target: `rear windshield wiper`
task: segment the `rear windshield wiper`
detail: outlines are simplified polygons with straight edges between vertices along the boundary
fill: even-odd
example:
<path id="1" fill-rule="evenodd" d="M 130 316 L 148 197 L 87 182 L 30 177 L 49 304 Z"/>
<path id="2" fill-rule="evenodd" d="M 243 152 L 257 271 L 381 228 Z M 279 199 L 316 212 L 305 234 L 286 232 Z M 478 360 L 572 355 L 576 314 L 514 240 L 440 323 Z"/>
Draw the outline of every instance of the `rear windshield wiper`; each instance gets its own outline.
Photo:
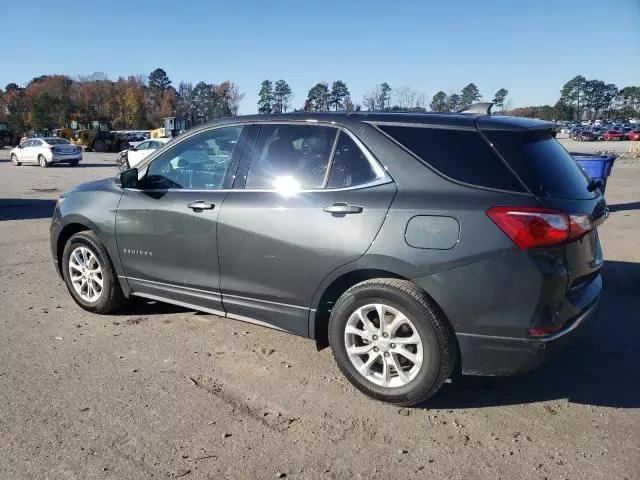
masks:
<path id="1" fill-rule="evenodd" d="M 589 192 L 593 192 L 596 188 L 601 189 L 604 185 L 602 180 L 600 179 L 591 179 L 589 183 L 588 184 L 587 189 Z"/>

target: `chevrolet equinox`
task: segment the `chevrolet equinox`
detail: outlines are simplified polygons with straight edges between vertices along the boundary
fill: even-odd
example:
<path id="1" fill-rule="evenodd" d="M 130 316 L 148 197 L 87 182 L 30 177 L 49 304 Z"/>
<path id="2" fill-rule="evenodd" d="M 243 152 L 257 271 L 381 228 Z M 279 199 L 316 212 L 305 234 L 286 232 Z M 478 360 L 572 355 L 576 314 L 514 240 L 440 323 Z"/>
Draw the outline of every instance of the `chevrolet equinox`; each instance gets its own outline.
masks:
<path id="1" fill-rule="evenodd" d="M 602 291 L 602 253 L 596 229 L 609 213 L 601 192 L 556 139 L 553 123 L 490 115 L 489 110 L 474 113 L 301 113 L 228 118 L 192 129 L 114 178 L 86 183 L 59 197 L 51 223 L 51 247 L 55 265 L 75 302 L 88 311 L 105 314 L 120 308 L 128 297 L 141 297 L 267 326 L 315 339 L 319 348 L 330 345 L 339 369 L 359 390 L 375 398 L 401 405 L 414 405 L 434 394 L 455 370 L 474 375 L 511 375 L 531 369 L 557 350 L 595 310 Z"/>

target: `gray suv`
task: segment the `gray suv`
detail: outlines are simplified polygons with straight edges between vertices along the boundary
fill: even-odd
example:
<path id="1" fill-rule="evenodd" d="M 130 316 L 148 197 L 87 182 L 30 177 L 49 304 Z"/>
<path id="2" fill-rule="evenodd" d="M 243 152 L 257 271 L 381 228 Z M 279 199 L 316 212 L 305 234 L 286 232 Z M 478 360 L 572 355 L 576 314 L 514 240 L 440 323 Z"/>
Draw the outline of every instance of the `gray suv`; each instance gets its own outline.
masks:
<path id="1" fill-rule="evenodd" d="M 51 246 L 55 264 L 74 300 L 88 312 L 111 313 L 133 295 L 271 327 L 315 339 L 319 348 L 330 345 L 340 370 L 358 389 L 373 397 L 400 405 L 414 405 L 434 394 L 454 371 L 479 375 L 510 375 L 528 370 L 547 358 L 594 312 L 602 291 L 602 254 L 596 228 L 609 214 L 597 183 L 591 182 L 555 138 L 555 125 L 546 122 L 481 114 L 302 113 L 229 118 L 193 129 L 114 178 L 83 184 L 59 198 L 51 225 Z"/>

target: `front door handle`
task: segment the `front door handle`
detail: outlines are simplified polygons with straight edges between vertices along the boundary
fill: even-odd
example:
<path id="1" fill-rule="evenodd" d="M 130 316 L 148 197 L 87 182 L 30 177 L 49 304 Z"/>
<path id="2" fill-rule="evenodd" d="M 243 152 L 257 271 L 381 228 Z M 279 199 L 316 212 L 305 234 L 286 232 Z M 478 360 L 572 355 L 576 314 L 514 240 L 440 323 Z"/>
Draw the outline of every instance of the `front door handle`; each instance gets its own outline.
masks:
<path id="1" fill-rule="evenodd" d="M 194 201 L 196 202 L 188 203 L 187 207 L 195 211 L 209 210 L 214 209 L 215 205 L 211 203 L 203 201 Z"/>
<path id="2" fill-rule="evenodd" d="M 362 213 L 363 207 L 359 206 L 349 205 L 346 203 L 340 202 L 324 208 L 323 209 L 324 212 L 329 213 L 336 215 L 355 214 Z"/>

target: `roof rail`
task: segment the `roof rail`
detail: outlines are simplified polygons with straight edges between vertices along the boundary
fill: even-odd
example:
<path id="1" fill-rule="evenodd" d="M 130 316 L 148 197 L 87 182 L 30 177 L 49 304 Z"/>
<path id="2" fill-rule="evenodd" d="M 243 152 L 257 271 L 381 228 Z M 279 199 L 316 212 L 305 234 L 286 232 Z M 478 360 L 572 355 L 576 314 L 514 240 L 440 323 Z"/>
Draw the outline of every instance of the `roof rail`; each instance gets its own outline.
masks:
<path id="1" fill-rule="evenodd" d="M 486 102 L 482 103 L 476 103 L 471 105 L 458 113 L 468 114 L 472 114 L 491 115 L 491 109 L 494 103 L 490 102 Z"/>

